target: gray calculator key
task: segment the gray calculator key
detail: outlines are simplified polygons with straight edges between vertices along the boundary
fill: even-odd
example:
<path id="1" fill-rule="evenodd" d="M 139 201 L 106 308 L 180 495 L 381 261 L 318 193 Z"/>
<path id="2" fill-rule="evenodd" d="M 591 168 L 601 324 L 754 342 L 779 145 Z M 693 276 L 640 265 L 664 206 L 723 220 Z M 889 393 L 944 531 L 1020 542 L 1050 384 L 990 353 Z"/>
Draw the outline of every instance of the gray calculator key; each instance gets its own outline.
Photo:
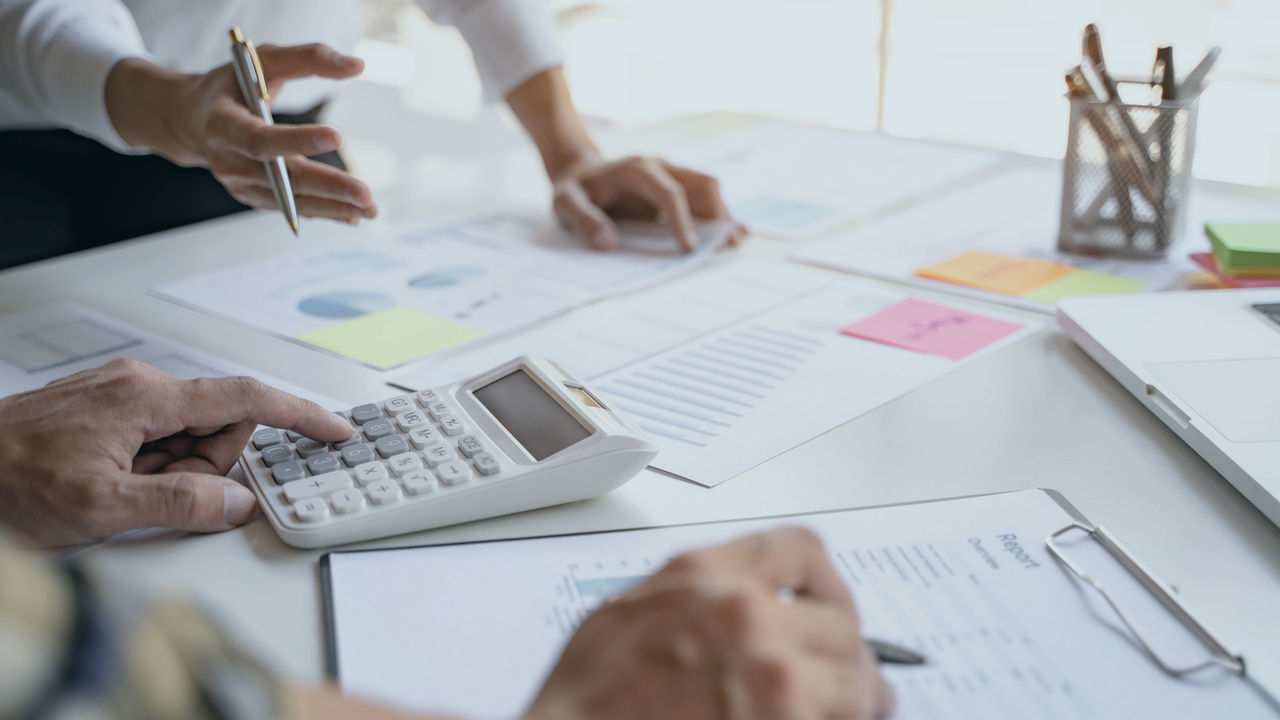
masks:
<path id="1" fill-rule="evenodd" d="M 327 451 L 328 447 L 325 443 L 306 438 L 297 441 L 295 446 L 299 456 L 305 459 L 310 457 L 318 453 Z"/>
<path id="2" fill-rule="evenodd" d="M 363 429 L 365 436 L 371 441 L 375 441 L 381 438 L 391 435 L 395 433 L 395 427 L 392 421 L 384 418 L 372 421 L 364 424 Z"/>
<path id="3" fill-rule="evenodd" d="M 289 441 L 295 443 L 304 437 L 301 434 L 290 430 L 291 431 L 285 431 L 285 435 Z"/>
<path id="4" fill-rule="evenodd" d="M 251 437 L 253 443 L 256 449 L 261 450 L 266 447 L 282 444 L 284 442 L 284 438 L 280 431 L 269 428 L 255 431 Z"/>
<path id="5" fill-rule="evenodd" d="M 375 404 L 369 403 L 352 408 L 350 415 L 353 422 L 360 425 L 383 417 L 382 410 Z"/>
<path id="6" fill-rule="evenodd" d="M 398 454 L 411 451 L 408 443 L 405 439 L 397 435 L 387 436 L 380 438 L 376 441 L 375 446 L 379 454 L 384 458 L 388 458 Z"/>
<path id="7" fill-rule="evenodd" d="M 359 443 L 363 443 L 363 439 L 359 432 L 355 432 L 352 436 L 347 439 L 337 443 L 333 443 L 333 447 L 339 450 L 342 450 Z"/>
<path id="8" fill-rule="evenodd" d="M 331 452 L 321 452 L 313 455 L 307 459 L 307 466 L 313 475 L 317 475 L 337 471 L 342 469 L 338 456 Z"/>
<path id="9" fill-rule="evenodd" d="M 268 446 L 262 450 L 262 458 L 265 464 L 269 467 L 294 459 L 293 453 L 287 446 L 283 445 Z"/>
<path id="10" fill-rule="evenodd" d="M 375 456 L 372 448 L 364 444 L 359 444 L 343 448 L 341 452 L 342 458 L 348 467 L 352 467 L 375 460 Z"/>
<path id="11" fill-rule="evenodd" d="M 304 478 L 306 476 L 302 464 L 295 460 L 291 460 L 276 464 L 272 468 L 272 474 L 277 483 L 281 485 Z"/>
<path id="12" fill-rule="evenodd" d="M 471 458 L 478 472 L 482 475 L 487 476 L 497 474 L 501 469 L 501 464 L 492 454 L 486 453 L 479 453 Z"/>
<path id="13" fill-rule="evenodd" d="M 469 458 L 485 451 L 486 449 L 485 445 L 475 435 L 468 435 L 458 439 L 458 447 L 462 454 Z"/>

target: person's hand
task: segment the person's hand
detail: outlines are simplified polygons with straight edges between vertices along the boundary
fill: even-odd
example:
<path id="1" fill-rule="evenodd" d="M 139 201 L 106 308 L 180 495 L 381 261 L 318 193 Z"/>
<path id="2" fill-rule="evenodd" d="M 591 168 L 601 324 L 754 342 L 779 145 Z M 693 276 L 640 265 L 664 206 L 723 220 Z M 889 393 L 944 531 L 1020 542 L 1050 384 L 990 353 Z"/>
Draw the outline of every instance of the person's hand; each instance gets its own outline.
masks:
<path id="1" fill-rule="evenodd" d="M 41 545 L 58 546 L 102 539 L 132 528 L 159 526 L 199 532 L 222 531 L 249 521 L 257 504 L 251 491 L 226 477 L 258 424 L 293 430 L 318 441 L 337 442 L 352 436 L 353 429 L 345 420 L 315 404 L 243 377 L 182 381 L 134 360 L 114 360 L 99 368 L 78 373 L 31 392 L 0 399 L 0 520 Z"/>
<path id="2" fill-rule="evenodd" d="M 144 59 L 132 58 L 117 63 L 107 78 L 106 98 L 109 117 L 123 139 L 135 147 L 147 148 L 179 165 L 207 167 L 235 198 L 256 208 L 278 209 L 263 163 L 283 155 L 300 215 L 329 218 L 352 223 L 378 214 L 369 187 L 351 175 L 305 157 L 339 149 L 343 139 L 335 129 L 321 125 L 268 125 L 248 110 L 230 63 L 203 75 L 174 73 Z M 323 44 L 287 47 L 265 46 L 257 49 L 270 95 L 274 97 L 286 81 L 305 77 L 348 78 L 363 72 L 363 60 L 341 54 Z"/>
<path id="3" fill-rule="evenodd" d="M 879 672 L 878 664 L 860 636 L 859 620 L 849 594 L 814 533 L 799 529 L 782 529 L 683 556 L 621 598 L 606 604 L 582 622 L 525 720 L 648 719 L 680 720 L 689 719 L 778 720 L 832 718 L 885 718 L 895 710 L 895 696 Z"/>
<path id="4" fill-rule="evenodd" d="M 720 194 L 718 182 L 714 177 L 651 157 L 634 157 L 606 162 L 592 152 L 585 157 L 551 176 L 554 190 L 553 206 L 561 221 L 599 250 L 610 250 L 618 244 L 618 230 L 612 219 L 622 217 L 664 220 L 685 252 L 695 250 L 698 240 L 693 218 L 732 220 L 731 215 Z M 736 244 L 746 237 L 746 228 L 736 224 L 729 239 L 729 244 Z"/>

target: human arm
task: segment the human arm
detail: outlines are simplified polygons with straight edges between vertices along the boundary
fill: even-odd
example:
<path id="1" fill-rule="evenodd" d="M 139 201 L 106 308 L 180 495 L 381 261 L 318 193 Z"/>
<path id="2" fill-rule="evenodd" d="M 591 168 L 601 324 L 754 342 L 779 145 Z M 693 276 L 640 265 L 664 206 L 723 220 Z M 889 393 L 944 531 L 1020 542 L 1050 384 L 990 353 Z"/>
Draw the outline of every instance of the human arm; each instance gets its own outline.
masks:
<path id="1" fill-rule="evenodd" d="M 0 87 L 31 118 L 96 139 L 118 152 L 154 152 L 180 165 L 208 167 L 236 199 L 259 208 L 277 207 L 262 163 L 279 155 L 285 156 L 300 214 L 349 221 L 377 215 L 369 188 L 350 175 L 303 157 L 339 148 L 342 139 L 334 129 L 318 125 L 268 126 L 248 112 L 229 64 L 205 74 L 183 74 L 161 67 L 149 56 L 130 11 L 118 0 L 0 0 Z M 272 95 L 286 80 L 314 75 L 339 79 L 359 74 L 364 64 L 322 46 L 259 49 Z"/>
<path id="2" fill-rule="evenodd" d="M 556 42 L 554 19 L 544 0 L 418 0 L 436 23 L 456 26 L 471 47 L 486 95 L 495 101 L 504 98 L 537 147 L 553 187 L 553 208 L 563 223 L 597 249 L 611 249 L 619 239 L 613 217 L 659 218 L 665 221 L 684 250 L 692 250 L 697 242 L 693 218 L 731 219 L 714 178 L 650 157 L 630 157 L 611 161 L 604 158 L 593 143 L 575 107 L 561 66 L 563 61 Z M 745 237 L 746 229 L 735 225 L 730 240 L 735 243 Z"/>
<path id="3" fill-rule="evenodd" d="M 158 526 L 212 533 L 243 524 L 251 518 L 256 504 L 251 491 L 224 476 L 233 466 L 258 424 L 291 429 L 316 440 L 335 442 L 349 438 L 354 430 L 346 421 L 314 404 L 271 388 L 249 378 L 207 378 L 184 382 L 136 361 L 119 360 L 58 380 L 39 390 L 0 399 L 0 504 L 0 520 L 39 545 L 58 546 L 102 539 L 132 528 Z"/>

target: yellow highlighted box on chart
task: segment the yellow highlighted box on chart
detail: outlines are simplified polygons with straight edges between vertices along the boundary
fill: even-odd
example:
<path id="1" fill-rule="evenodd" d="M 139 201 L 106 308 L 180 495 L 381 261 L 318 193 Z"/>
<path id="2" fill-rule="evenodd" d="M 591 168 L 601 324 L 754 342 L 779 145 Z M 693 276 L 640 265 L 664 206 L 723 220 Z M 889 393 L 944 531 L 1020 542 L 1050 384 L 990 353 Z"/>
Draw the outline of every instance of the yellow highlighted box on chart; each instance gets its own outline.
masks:
<path id="1" fill-rule="evenodd" d="M 1091 271 L 1056 262 L 1011 256 L 982 251 L 969 251 L 953 257 L 918 269 L 915 273 L 922 277 L 1055 305 L 1060 298 L 1078 295 L 1109 294 L 1124 294 L 1138 291 L 1145 287 L 1146 283 L 1130 278 Z"/>
<path id="2" fill-rule="evenodd" d="M 389 367 L 483 337 L 483 332 L 439 318 L 401 307 L 366 315 L 322 329 L 303 334 L 299 339 L 374 366 Z"/>

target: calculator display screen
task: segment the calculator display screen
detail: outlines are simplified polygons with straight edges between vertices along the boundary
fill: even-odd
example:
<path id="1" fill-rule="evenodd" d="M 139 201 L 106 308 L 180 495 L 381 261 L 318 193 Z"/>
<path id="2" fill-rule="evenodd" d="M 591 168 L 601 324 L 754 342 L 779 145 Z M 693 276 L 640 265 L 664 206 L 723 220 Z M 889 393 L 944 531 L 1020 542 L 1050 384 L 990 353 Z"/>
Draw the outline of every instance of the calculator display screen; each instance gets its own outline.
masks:
<path id="1" fill-rule="evenodd" d="M 535 460 L 539 461 L 590 436 L 592 431 L 585 427 L 532 377 L 523 370 L 518 370 L 474 391 L 474 395 L 479 401 Z"/>

